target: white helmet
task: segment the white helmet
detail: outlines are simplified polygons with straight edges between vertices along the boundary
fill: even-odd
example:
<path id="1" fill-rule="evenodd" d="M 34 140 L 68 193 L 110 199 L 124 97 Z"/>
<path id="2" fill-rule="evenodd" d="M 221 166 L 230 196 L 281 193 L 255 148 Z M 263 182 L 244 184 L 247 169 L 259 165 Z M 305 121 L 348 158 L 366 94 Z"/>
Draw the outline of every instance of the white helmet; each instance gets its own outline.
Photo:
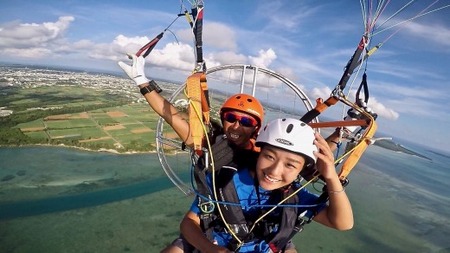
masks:
<path id="1" fill-rule="evenodd" d="M 317 147 L 313 143 L 315 139 L 314 130 L 307 124 L 297 119 L 291 118 L 285 118 L 283 119 L 277 119 L 270 122 L 260 130 L 260 132 L 256 140 L 256 146 L 261 146 L 265 144 L 269 144 L 273 146 L 281 148 L 303 155 L 307 161 L 306 162 L 306 168 L 312 168 L 317 160 L 313 152 L 317 151 Z"/>

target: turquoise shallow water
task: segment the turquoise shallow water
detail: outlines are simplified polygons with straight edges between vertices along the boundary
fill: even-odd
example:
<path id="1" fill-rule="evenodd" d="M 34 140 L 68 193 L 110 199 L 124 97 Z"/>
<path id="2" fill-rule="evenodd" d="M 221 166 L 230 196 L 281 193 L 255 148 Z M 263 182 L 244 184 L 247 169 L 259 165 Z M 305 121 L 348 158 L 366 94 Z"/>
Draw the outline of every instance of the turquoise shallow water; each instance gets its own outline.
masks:
<path id="1" fill-rule="evenodd" d="M 395 153 L 376 146 L 371 146 L 349 176 L 350 182 L 347 191 L 353 206 L 355 219 L 355 225 L 352 230 L 345 232 L 333 231 L 316 225 L 295 240 L 297 245 L 305 245 L 313 252 L 450 252 L 450 224 L 449 219 L 450 207 L 448 183 L 449 175 L 448 163 L 449 159 L 424 152 L 431 157 L 432 161 L 399 153 Z"/>
<path id="2" fill-rule="evenodd" d="M 432 161 L 408 155 L 394 152 L 372 145 L 350 175 L 350 183 L 347 190 L 354 208 L 355 226 L 351 231 L 344 232 L 334 231 L 315 224 L 308 225 L 302 233 L 295 238 L 295 244 L 304 252 L 450 252 L 450 223 L 449 156 L 440 155 L 417 147 L 421 153 L 431 158 Z M 25 232 L 15 228 L 15 224 L 44 215 L 57 217 L 70 210 L 80 211 L 95 207 L 107 207 L 112 204 L 132 200 L 138 207 L 146 204 L 142 201 L 162 201 L 155 196 L 162 196 L 167 188 L 174 188 L 161 169 L 156 154 L 114 155 L 116 154 L 90 152 L 60 147 L 32 147 L 8 148 L 2 147 L 0 151 L 0 180 L 11 174 L 14 178 L 0 182 L 0 234 L 5 238 L 20 238 L 23 232 L 24 238 L 20 243 L 32 245 L 34 241 L 25 239 Z M 71 175 L 92 177 L 105 176 L 124 180 L 108 181 L 103 187 L 68 191 L 40 198 L 14 200 L 14 191 L 7 190 L 15 184 L 24 184 L 28 182 L 58 182 L 66 179 Z M 189 200 L 178 206 L 174 205 L 177 215 L 174 219 L 179 219 L 188 207 Z M 178 229 L 175 225 L 164 239 L 169 242 L 174 236 Z M 43 224 L 29 223 L 29 228 L 36 226 L 39 230 Z M 2 239 L 2 245 L 13 244 L 7 239 Z M 148 215 L 156 215 L 159 210 L 152 209 Z M 60 234 L 68 233 L 67 228 L 61 228 Z M 47 249 L 57 248 L 48 242 Z M 143 248 L 151 249 L 151 245 L 144 245 Z M 100 247 L 101 241 L 93 241 Z M 10 250 L 7 252 L 28 252 Z M 114 209 L 108 209 L 110 213 L 114 213 Z M 104 216 L 98 219 L 106 219 L 111 219 Z M 141 242 L 128 242 L 135 245 Z M 107 222 L 118 223 L 117 220 Z M 152 250 L 145 252 L 157 252 Z M 73 242 L 79 244 L 83 242 Z"/>

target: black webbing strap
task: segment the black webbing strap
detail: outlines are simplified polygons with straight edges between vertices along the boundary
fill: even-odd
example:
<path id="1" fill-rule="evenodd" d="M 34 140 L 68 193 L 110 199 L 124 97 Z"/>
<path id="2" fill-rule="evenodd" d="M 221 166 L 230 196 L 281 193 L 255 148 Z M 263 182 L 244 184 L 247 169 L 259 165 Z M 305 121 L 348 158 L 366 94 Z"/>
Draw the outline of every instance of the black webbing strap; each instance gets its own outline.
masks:
<path id="1" fill-rule="evenodd" d="M 301 231 L 302 229 L 297 227 L 299 224 L 297 209 L 296 207 L 283 207 L 280 214 L 281 220 L 278 230 L 274 237 L 269 240 L 266 240 L 269 244 L 272 251 L 277 252 L 283 251 L 289 241 L 294 237 L 296 233 Z M 285 201 L 284 204 L 289 204 L 293 205 L 298 204 L 299 200 L 298 195 L 296 194 Z M 282 192 L 283 199 L 292 194 L 295 189 L 292 187 L 290 187 L 289 190 Z"/>
<path id="2" fill-rule="evenodd" d="M 356 104 L 361 107 L 363 106 L 361 103 L 361 101 L 364 101 L 366 105 L 367 105 L 369 98 L 369 92 L 367 80 L 367 75 L 365 72 L 362 77 L 362 80 L 358 89 L 355 96 L 356 100 Z M 362 87 L 364 90 L 364 100 L 360 100 L 360 94 Z"/>

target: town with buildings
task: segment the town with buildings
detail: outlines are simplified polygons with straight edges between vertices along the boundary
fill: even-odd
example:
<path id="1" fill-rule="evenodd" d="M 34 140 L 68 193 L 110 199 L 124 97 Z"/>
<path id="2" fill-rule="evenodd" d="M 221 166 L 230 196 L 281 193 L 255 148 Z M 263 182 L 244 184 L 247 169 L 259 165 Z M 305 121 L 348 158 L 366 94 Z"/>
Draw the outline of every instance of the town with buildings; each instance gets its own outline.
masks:
<path id="1" fill-rule="evenodd" d="M 58 86 L 75 86 L 98 90 L 108 93 L 112 95 L 117 94 L 125 95 L 134 103 L 146 103 L 145 99 L 130 79 L 121 76 L 117 76 L 110 74 L 71 70 L 58 69 L 54 68 L 18 65 L 0 65 L 0 97 L 8 95 L 4 88 L 9 87 L 19 87 L 24 89 L 31 88 Z M 157 82 L 166 92 L 171 93 L 177 89 L 179 85 L 173 83 L 162 81 Z M 0 117 L 6 117 L 14 112 L 5 107 L 0 105 Z M 45 108 L 33 108 L 43 110 L 53 109 L 47 107 Z"/>

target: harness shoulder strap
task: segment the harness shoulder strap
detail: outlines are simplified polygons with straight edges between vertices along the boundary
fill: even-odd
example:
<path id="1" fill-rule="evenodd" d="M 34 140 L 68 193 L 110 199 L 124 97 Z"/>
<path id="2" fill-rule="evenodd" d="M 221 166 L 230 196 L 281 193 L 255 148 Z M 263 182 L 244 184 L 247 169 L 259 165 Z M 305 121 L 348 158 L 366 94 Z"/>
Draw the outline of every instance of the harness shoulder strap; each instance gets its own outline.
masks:
<path id="1" fill-rule="evenodd" d="M 230 227 L 234 231 L 231 231 L 240 238 L 244 238 L 248 235 L 249 231 L 245 217 L 242 209 L 240 205 L 240 201 L 236 191 L 235 185 L 233 179 L 233 177 L 237 171 L 237 169 L 231 166 L 223 166 L 217 176 L 218 180 L 216 183 L 216 187 L 218 194 L 218 201 L 223 202 L 219 206 L 221 210 L 224 220 Z"/>
<path id="2" fill-rule="evenodd" d="M 294 236 L 297 232 L 301 231 L 301 224 L 299 224 L 299 218 L 297 212 L 298 211 L 296 207 L 283 207 L 280 215 L 281 217 L 278 230 L 276 234 L 271 238 L 267 238 L 266 240 L 273 252 L 278 252 L 284 249 L 288 243 Z M 285 204 L 292 204 L 294 205 L 299 203 L 299 199 L 296 194 L 285 201 Z M 294 187 L 290 187 L 289 189 L 281 193 L 283 198 L 287 197 L 295 190 Z"/>
<path id="3" fill-rule="evenodd" d="M 212 145 L 211 155 L 213 156 L 214 160 L 214 168 L 217 172 L 223 166 L 232 162 L 233 156 L 233 150 L 229 147 L 227 139 L 223 137 L 219 137 L 217 141 Z M 213 167 L 209 164 L 206 164 L 209 159 L 205 159 L 205 154 L 200 157 L 195 165 L 194 176 L 197 187 L 198 192 L 203 195 L 208 196 L 210 195 L 210 193 L 206 179 L 208 170 L 209 170 Z"/>
<path id="4" fill-rule="evenodd" d="M 216 181 L 217 201 L 222 202 L 216 204 L 217 206 L 213 213 L 202 213 L 200 216 L 202 228 L 209 240 L 213 240 L 213 231 L 218 224 L 222 229 L 225 221 L 231 231 L 240 239 L 247 237 L 249 231 L 245 217 L 241 207 L 239 199 L 234 185 L 233 177 L 238 170 L 234 167 L 229 165 L 221 167 L 216 176 Z M 234 240 L 229 243 L 228 247 L 231 251 L 237 249 L 238 243 Z M 218 207 L 220 209 L 223 219 L 218 216 Z M 238 205 L 233 205 L 234 202 Z M 211 195 L 211 199 L 213 199 Z"/>
<path id="5" fill-rule="evenodd" d="M 227 139 L 225 136 L 221 136 L 219 137 L 218 137 L 216 142 L 212 145 L 211 150 L 211 154 L 213 158 L 216 171 L 220 170 L 223 166 L 231 164 L 233 161 L 233 151 L 232 147 L 230 147 Z"/>
<path id="6" fill-rule="evenodd" d="M 215 173 L 219 173 L 224 166 L 232 163 L 233 157 L 233 150 L 228 144 L 227 139 L 223 136 L 218 138 L 211 148 L 211 154 L 214 160 L 214 165 Z M 215 200 L 207 182 L 207 178 L 208 172 L 211 172 L 212 166 L 206 163 L 207 161 L 203 155 L 196 164 L 194 172 L 194 176 L 197 188 L 199 194 L 204 196 L 212 200 Z M 212 222 L 217 219 L 217 215 L 213 212 L 215 208 L 211 201 L 208 201 L 202 197 L 198 197 L 199 206 L 202 213 L 200 214 L 201 226 L 210 240 L 212 237 Z M 221 176 L 217 176 L 218 180 L 216 182 L 221 185 L 224 185 L 224 182 L 232 181 L 232 174 L 224 175 L 228 172 L 223 172 Z"/>

